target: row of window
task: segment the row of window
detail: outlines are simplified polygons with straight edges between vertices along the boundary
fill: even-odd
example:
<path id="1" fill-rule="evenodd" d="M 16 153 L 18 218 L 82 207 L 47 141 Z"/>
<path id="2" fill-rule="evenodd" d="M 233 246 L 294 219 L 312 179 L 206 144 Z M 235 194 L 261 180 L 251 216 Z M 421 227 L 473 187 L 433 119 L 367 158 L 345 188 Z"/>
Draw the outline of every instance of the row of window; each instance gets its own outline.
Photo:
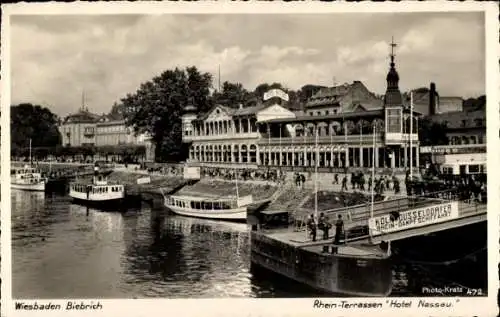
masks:
<path id="1" fill-rule="evenodd" d="M 183 208 L 188 208 L 200 210 L 226 210 L 234 208 L 229 201 L 212 202 L 210 201 L 206 202 L 202 201 L 193 201 L 189 202 L 172 198 L 167 199 L 167 204 Z"/>
<path id="2" fill-rule="evenodd" d="M 443 174 L 479 174 L 486 173 L 486 165 L 484 164 L 459 164 L 457 170 L 455 167 L 449 166 L 444 166 L 442 169 Z"/>
<path id="3" fill-rule="evenodd" d="M 123 186 L 119 185 L 115 186 L 111 186 L 97 187 L 93 187 L 91 193 L 96 194 L 108 193 L 109 191 L 114 192 L 119 192 L 123 191 Z M 75 184 L 73 185 L 72 186 L 73 190 L 77 192 L 86 193 L 87 191 L 87 185 Z"/>
<path id="4" fill-rule="evenodd" d="M 311 116 L 314 116 L 316 114 L 318 116 L 324 115 L 327 116 L 331 114 L 337 114 L 338 112 L 337 108 L 332 110 L 318 111 L 310 111 L 307 113 Z"/>

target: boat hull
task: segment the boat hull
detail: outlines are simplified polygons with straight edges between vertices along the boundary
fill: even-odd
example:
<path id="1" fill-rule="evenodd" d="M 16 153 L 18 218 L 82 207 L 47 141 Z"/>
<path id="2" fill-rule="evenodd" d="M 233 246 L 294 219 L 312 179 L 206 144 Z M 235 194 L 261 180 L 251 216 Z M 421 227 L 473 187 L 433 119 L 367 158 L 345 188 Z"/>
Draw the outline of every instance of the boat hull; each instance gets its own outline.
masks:
<path id="1" fill-rule="evenodd" d="M 369 297 L 382 297 L 389 296 L 392 290 L 392 266 L 390 258 L 360 258 L 327 254 L 319 254 L 300 248 L 283 244 L 275 240 L 267 238 L 263 235 L 252 231 L 251 236 L 251 264 L 304 285 L 308 288 L 323 293 L 348 296 Z"/>
<path id="2" fill-rule="evenodd" d="M 122 212 L 133 206 L 127 202 L 131 200 L 123 198 L 106 200 L 98 200 L 100 201 L 82 199 L 73 197 L 73 203 L 84 206 L 105 211 L 115 211 Z"/>
<path id="3" fill-rule="evenodd" d="M 225 220 L 242 221 L 246 221 L 247 217 L 247 207 L 242 207 L 233 209 L 225 210 L 205 210 L 201 211 L 197 210 L 164 204 L 166 208 L 179 215 L 199 218 L 210 219 Z"/>
<path id="4" fill-rule="evenodd" d="M 11 183 L 11 189 L 21 190 L 28 191 L 41 191 L 39 192 L 45 191 L 45 182 L 41 182 L 33 184 L 25 184 L 15 183 Z"/>

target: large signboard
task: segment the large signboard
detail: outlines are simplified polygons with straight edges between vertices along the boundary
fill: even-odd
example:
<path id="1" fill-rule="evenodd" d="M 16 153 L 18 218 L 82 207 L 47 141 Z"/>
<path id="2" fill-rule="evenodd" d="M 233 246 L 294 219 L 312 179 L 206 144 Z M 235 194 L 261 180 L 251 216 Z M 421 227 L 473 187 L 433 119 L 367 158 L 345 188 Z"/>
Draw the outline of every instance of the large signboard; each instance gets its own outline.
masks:
<path id="1" fill-rule="evenodd" d="M 200 167 L 186 166 L 185 166 L 183 171 L 183 175 L 184 179 L 191 180 L 199 180 L 200 178 Z"/>
<path id="2" fill-rule="evenodd" d="M 458 202 L 449 202 L 440 204 L 433 205 L 411 210 L 400 212 L 398 219 L 392 219 L 390 214 L 380 216 L 369 219 L 369 228 L 372 235 L 378 235 L 410 229 L 447 221 L 458 218 Z"/>
<path id="3" fill-rule="evenodd" d="M 270 90 L 265 93 L 264 92 L 263 100 L 265 101 L 270 99 L 274 97 L 277 97 L 283 100 L 288 102 L 289 101 L 289 97 L 287 93 L 280 89 L 273 89 L 271 90 Z"/>

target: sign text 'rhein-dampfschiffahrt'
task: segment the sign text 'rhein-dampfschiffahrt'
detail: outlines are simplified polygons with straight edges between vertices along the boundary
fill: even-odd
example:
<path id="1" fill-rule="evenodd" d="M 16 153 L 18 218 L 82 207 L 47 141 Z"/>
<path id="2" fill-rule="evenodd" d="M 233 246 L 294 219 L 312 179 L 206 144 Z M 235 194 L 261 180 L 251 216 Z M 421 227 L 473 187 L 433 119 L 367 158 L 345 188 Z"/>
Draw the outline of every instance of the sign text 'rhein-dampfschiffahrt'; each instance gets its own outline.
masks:
<path id="1" fill-rule="evenodd" d="M 372 235 L 382 235 L 380 234 L 395 232 L 433 224 L 447 221 L 458 218 L 458 202 L 448 202 L 446 203 L 438 204 L 405 211 L 400 213 L 398 219 L 392 219 L 390 214 L 375 217 L 369 219 L 369 226 Z"/>

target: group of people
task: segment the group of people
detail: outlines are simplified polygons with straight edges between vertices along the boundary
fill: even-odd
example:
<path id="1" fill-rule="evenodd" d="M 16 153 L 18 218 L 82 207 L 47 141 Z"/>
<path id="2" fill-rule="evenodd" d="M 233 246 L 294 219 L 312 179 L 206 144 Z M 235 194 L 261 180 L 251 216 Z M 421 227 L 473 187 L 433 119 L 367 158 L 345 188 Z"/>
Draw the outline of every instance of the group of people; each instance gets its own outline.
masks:
<path id="1" fill-rule="evenodd" d="M 285 173 L 278 169 L 238 169 L 238 170 L 226 168 L 202 168 L 201 171 L 202 176 L 206 177 L 219 178 L 230 180 L 237 178 L 241 180 L 254 180 L 269 181 L 278 183 L 284 181 Z"/>
<path id="2" fill-rule="evenodd" d="M 400 193 L 400 186 L 399 179 L 394 175 L 391 177 L 384 175 L 377 177 L 373 180 L 371 174 L 369 177 L 367 182 L 366 180 L 365 175 L 361 172 L 356 173 L 352 172 L 350 177 L 351 189 L 356 190 L 365 191 L 366 188 L 365 185 L 367 183 L 367 190 L 370 191 L 372 190 L 372 185 L 375 193 L 379 195 L 383 195 L 385 191 L 390 189 L 394 190 L 395 195 L 396 194 Z M 344 175 L 341 182 L 341 191 L 348 191 L 348 176 Z M 339 175 L 335 173 L 333 182 L 334 186 L 339 184 Z"/>
<path id="3" fill-rule="evenodd" d="M 405 182 L 407 193 L 409 195 L 433 197 L 437 198 L 465 200 L 486 203 L 487 199 L 487 191 L 486 178 L 482 175 L 474 175 L 452 176 L 442 175 L 431 179 L 413 180 L 407 175 Z"/>
<path id="4" fill-rule="evenodd" d="M 317 230 L 323 231 L 323 240 L 329 239 L 329 231 L 332 227 L 332 223 L 330 223 L 328 217 L 322 212 L 317 220 L 315 219 L 314 215 L 310 215 L 307 221 L 307 228 L 310 235 L 312 239 L 312 241 L 316 241 L 317 234 Z M 344 223 L 341 215 L 339 214 L 337 219 L 334 224 L 335 226 L 335 231 L 334 244 L 337 245 L 341 243 L 341 241 L 345 241 L 344 230 Z"/>

